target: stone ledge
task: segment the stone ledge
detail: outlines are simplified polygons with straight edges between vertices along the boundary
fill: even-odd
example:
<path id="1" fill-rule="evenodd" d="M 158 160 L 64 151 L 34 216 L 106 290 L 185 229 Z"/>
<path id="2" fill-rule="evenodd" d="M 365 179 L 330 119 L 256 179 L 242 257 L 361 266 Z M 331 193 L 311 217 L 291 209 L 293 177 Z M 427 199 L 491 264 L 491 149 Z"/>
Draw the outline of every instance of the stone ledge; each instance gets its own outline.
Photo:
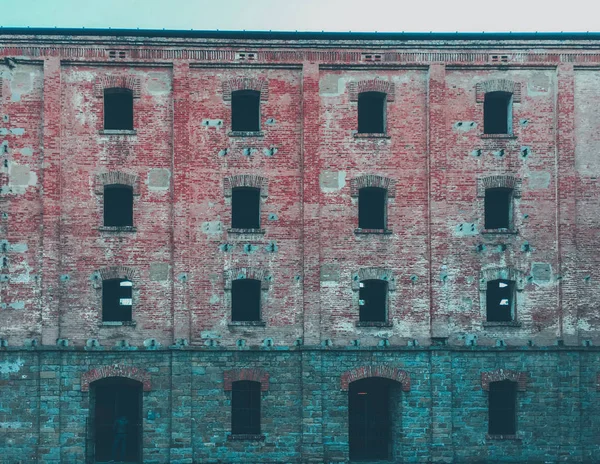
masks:
<path id="1" fill-rule="evenodd" d="M 137 228 L 134 226 L 101 226 L 97 228 L 97 230 L 103 232 L 116 232 L 114 233 L 125 232 L 129 233 L 132 232 L 137 232 Z"/>
<path id="2" fill-rule="evenodd" d="M 506 139 L 510 140 L 519 138 L 515 135 L 509 134 L 480 134 L 480 137 L 484 139 Z"/>
<path id="3" fill-rule="evenodd" d="M 265 435 L 261 434 L 230 434 L 227 438 L 228 441 L 264 441 L 265 439 Z"/>
<path id="4" fill-rule="evenodd" d="M 356 328 L 357 327 L 393 327 L 393 323 L 391 322 L 370 321 L 359 321 L 355 323 Z"/>
<path id="5" fill-rule="evenodd" d="M 107 129 L 103 129 L 98 132 L 102 135 L 137 135 L 137 131 L 135 130 L 127 130 Z"/>
<path id="6" fill-rule="evenodd" d="M 99 324 L 99 327 L 123 327 L 121 326 L 135 327 L 136 325 L 136 321 L 104 321 Z"/>
<path id="7" fill-rule="evenodd" d="M 263 228 L 231 228 L 227 229 L 228 234 L 229 233 L 236 234 L 265 234 L 265 229 Z"/>
<path id="8" fill-rule="evenodd" d="M 522 439 L 519 435 L 511 434 L 513 435 L 493 434 L 486 434 L 486 439 L 489 440 L 516 440 L 521 441 Z"/>
<path id="9" fill-rule="evenodd" d="M 355 234 L 363 234 L 382 235 L 390 235 L 394 232 L 390 229 L 374 229 L 356 228 L 354 231 Z"/>
<path id="10" fill-rule="evenodd" d="M 227 135 L 231 137 L 264 137 L 264 132 L 262 131 L 229 131 Z"/>
<path id="11" fill-rule="evenodd" d="M 228 327 L 264 327 L 266 326 L 266 322 L 264 321 L 231 321 L 228 323 Z"/>
<path id="12" fill-rule="evenodd" d="M 518 321 L 487 321 L 483 322 L 483 327 L 521 327 L 522 323 Z"/>
<path id="13" fill-rule="evenodd" d="M 353 134 L 354 139 L 392 139 L 390 138 L 392 137 L 385 133 L 358 133 L 358 132 Z"/>
<path id="14" fill-rule="evenodd" d="M 514 228 L 502 228 L 498 229 L 482 229 L 481 234 L 492 235 L 492 234 L 503 235 L 514 235 L 518 234 L 518 229 Z"/>

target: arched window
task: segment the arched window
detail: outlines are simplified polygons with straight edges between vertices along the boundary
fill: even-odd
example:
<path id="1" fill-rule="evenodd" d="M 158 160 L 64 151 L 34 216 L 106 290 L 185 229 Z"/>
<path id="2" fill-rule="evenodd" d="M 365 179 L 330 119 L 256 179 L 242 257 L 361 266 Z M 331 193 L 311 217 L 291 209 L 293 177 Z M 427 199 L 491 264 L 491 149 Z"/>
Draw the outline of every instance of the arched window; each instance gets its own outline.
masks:
<path id="1" fill-rule="evenodd" d="M 382 92 L 368 91 L 370 92 L 363 92 L 358 95 L 358 133 L 385 133 L 386 94 Z"/>
<path id="2" fill-rule="evenodd" d="M 513 189 L 509 188 L 489 188 L 485 190 L 485 229 L 512 229 L 512 209 Z"/>
<path id="3" fill-rule="evenodd" d="M 238 279 L 232 281 L 231 295 L 232 299 L 232 322 L 249 321 L 260 321 L 261 317 L 261 281 L 254 279 Z"/>
<path id="4" fill-rule="evenodd" d="M 232 114 L 232 131 L 249 131 L 254 132 L 260 130 L 260 92 L 255 90 L 238 90 L 232 92 L 231 96 Z"/>
<path id="5" fill-rule="evenodd" d="M 124 88 L 108 88 L 104 90 L 104 129 L 109 130 L 133 130 L 133 93 L 130 89 Z"/>
<path id="6" fill-rule="evenodd" d="M 387 310 L 388 282 L 383 280 L 370 279 L 360 281 L 359 296 L 359 322 L 387 322 Z"/>
<path id="7" fill-rule="evenodd" d="M 102 321 L 111 322 L 119 321 L 124 322 L 132 320 L 132 282 L 127 279 L 115 278 L 117 279 L 107 279 L 102 282 Z"/>
<path id="8" fill-rule="evenodd" d="M 237 187 L 232 189 L 232 228 L 237 229 L 260 229 L 260 189 L 252 187 Z"/>
<path id="9" fill-rule="evenodd" d="M 517 388 L 517 383 L 509 380 L 504 380 L 489 383 L 489 414 L 488 433 L 491 435 L 516 435 L 516 410 Z"/>
<path id="10" fill-rule="evenodd" d="M 260 382 L 252 381 L 236 381 L 232 383 L 232 392 L 231 405 L 232 409 L 231 424 L 231 430 L 233 435 L 259 435 L 261 431 L 261 386 Z"/>
<path id="11" fill-rule="evenodd" d="M 515 281 L 502 279 L 492 280 L 487 282 L 486 300 L 487 322 L 507 322 L 514 321 L 515 305 Z"/>
<path id="12" fill-rule="evenodd" d="M 120 227 L 129 226 L 133 226 L 133 190 L 131 186 L 120 184 L 110 184 L 104 186 L 104 226 L 116 226 Z"/>
<path id="13" fill-rule="evenodd" d="M 512 93 L 501 91 L 493 91 L 485 94 L 484 101 L 484 134 L 512 134 Z"/>
<path id="14" fill-rule="evenodd" d="M 386 189 L 378 187 L 364 187 L 359 190 L 359 211 L 358 216 L 360 229 L 378 229 L 382 230 L 386 228 L 386 219 L 387 193 Z"/>

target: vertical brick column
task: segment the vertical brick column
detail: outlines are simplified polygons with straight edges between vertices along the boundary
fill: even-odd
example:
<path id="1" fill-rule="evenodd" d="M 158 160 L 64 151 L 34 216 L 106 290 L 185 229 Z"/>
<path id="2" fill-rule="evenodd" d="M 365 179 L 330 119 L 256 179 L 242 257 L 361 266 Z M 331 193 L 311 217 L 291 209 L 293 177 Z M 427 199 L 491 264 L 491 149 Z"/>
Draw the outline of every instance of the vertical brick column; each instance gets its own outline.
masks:
<path id="1" fill-rule="evenodd" d="M 583 457 L 582 436 L 582 425 L 589 428 L 589 424 L 582 424 L 581 415 L 581 351 L 570 350 L 558 352 L 558 372 L 556 389 L 558 393 L 558 421 L 560 442 L 558 452 L 558 462 L 581 462 Z"/>
<path id="2" fill-rule="evenodd" d="M 446 102 L 445 65 L 439 64 L 432 64 L 429 69 L 428 92 L 428 153 L 429 205 L 428 212 L 429 234 L 429 252 L 430 318 L 431 336 L 436 337 L 447 336 L 447 308 L 443 305 L 447 298 L 444 294 L 447 285 L 442 283 L 439 278 L 447 249 L 447 241 L 445 237 L 447 228 L 446 217 L 446 195 L 445 190 L 446 152 L 447 148 L 445 144 L 446 132 Z"/>
<path id="3" fill-rule="evenodd" d="M 435 347 L 430 350 L 430 380 L 431 406 L 430 410 L 431 418 L 431 462 L 438 463 L 452 463 L 454 453 L 453 449 L 452 436 L 453 425 L 452 420 L 452 397 L 453 393 L 452 378 L 452 352 L 446 348 L 438 349 Z"/>
<path id="4" fill-rule="evenodd" d="M 304 345 L 320 345 L 320 321 L 321 317 L 320 292 L 320 200 L 319 176 L 320 172 L 319 141 L 320 106 L 319 85 L 319 69 L 317 63 L 308 63 L 303 64 L 303 80 L 302 84 L 303 104 L 303 124 L 302 153 L 303 187 L 302 193 L 303 211 L 303 233 L 302 238 L 303 260 L 303 301 Z"/>
<path id="5" fill-rule="evenodd" d="M 42 265 L 39 267 L 42 271 L 42 294 L 41 313 L 42 327 L 41 342 L 45 345 L 54 345 L 59 337 L 59 328 L 60 288 L 59 283 L 60 267 L 60 210 L 60 162 L 61 76 L 60 59 L 56 57 L 45 58 L 44 65 L 44 79 L 43 128 L 43 193 L 42 197 L 43 205 Z"/>
<path id="6" fill-rule="evenodd" d="M 39 404 L 39 437 L 38 462 L 42 462 L 48 464 L 59 464 L 63 462 L 61 458 L 60 433 L 60 410 L 61 368 L 61 353 L 56 351 L 50 351 L 39 356 L 40 363 L 38 372 L 40 389 Z"/>
<path id="7" fill-rule="evenodd" d="M 318 63 L 307 62 L 303 63 L 303 80 L 302 84 L 303 102 L 303 128 L 302 151 L 303 187 L 302 193 L 303 211 L 303 233 L 302 238 L 303 260 L 303 326 L 305 346 L 315 346 L 319 349 L 321 337 L 320 330 L 321 311 L 320 296 L 320 196 L 319 177 L 320 171 L 319 142 L 320 101 L 319 90 L 319 70 Z M 302 384 L 302 462 L 323 462 L 322 409 L 322 356 L 320 352 L 311 350 L 302 352 L 301 380 Z"/>
<path id="8" fill-rule="evenodd" d="M 557 218 L 559 274 L 562 278 L 558 281 L 558 315 L 560 327 L 559 337 L 568 345 L 578 345 L 577 312 L 577 280 L 577 257 L 576 239 L 577 229 L 576 192 L 577 178 L 575 169 L 574 88 L 574 72 L 573 65 L 568 63 L 558 65 L 558 89 L 556 113 L 557 117 L 556 149 L 557 163 Z"/>
<path id="9" fill-rule="evenodd" d="M 169 462 L 183 464 L 190 464 L 193 462 L 192 437 L 192 419 L 199 420 L 192 415 L 192 368 L 191 351 L 184 352 L 171 352 L 171 409 L 170 413 L 171 421 L 170 460 Z"/>
<path id="10" fill-rule="evenodd" d="M 189 179 L 187 165 L 190 158 L 190 139 L 189 126 L 190 116 L 189 61 L 178 61 L 173 64 L 173 144 L 172 225 L 173 293 L 172 297 L 173 311 L 173 334 L 174 340 L 180 338 L 191 339 L 191 309 L 188 305 L 188 288 L 189 268 L 188 264 L 189 230 L 188 183 Z"/>

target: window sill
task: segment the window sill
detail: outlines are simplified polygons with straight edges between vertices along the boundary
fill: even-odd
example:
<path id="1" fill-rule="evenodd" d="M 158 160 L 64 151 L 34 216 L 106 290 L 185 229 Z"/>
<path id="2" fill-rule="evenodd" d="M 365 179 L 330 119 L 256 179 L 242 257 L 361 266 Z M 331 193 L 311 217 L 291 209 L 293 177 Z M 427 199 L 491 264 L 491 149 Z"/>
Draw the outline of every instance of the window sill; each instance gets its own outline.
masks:
<path id="1" fill-rule="evenodd" d="M 510 435 L 494 434 L 486 434 L 486 439 L 491 440 L 522 440 L 522 438 L 518 435 L 514 434 Z"/>
<path id="2" fill-rule="evenodd" d="M 355 234 L 366 234 L 385 235 L 389 235 L 393 233 L 391 229 L 374 229 L 356 228 L 354 231 Z"/>
<path id="3" fill-rule="evenodd" d="M 354 138 L 363 139 L 391 139 L 391 136 L 390 136 L 385 133 L 354 133 L 353 136 Z"/>
<path id="4" fill-rule="evenodd" d="M 265 435 L 261 434 L 229 434 L 227 438 L 228 441 L 264 441 L 265 439 Z"/>
<path id="5" fill-rule="evenodd" d="M 96 229 L 102 232 L 137 232 L 137 228 L 133 226 L 101 226 Z"/>
<path id="6" fill-rule="evenodd" d="M 100 134 L 105 135 L 137 135 L 137 131 L 135 130 L 128 130 L 108 129 L 103 129 L 99 131 Z"/>
<path id="7" fill-rule="evenodd" d="M 265 234 L 265 229 L 261 228 L 231 228 L 227 229 L 228 234 L 229 233 L 238 234 Z"/>
<path id="8" fill-rule="evenodd" d="M 356 328 L 357 327 L 393 327 L 393 323 L 389 322 L 371 321 L 359 321 L 355 323 Z"/>
<path id="9" fill-rule="evenodd" d="M 518 229 L 508 228 L 501 228 L 497 229 L 484 229 L 480 232 L 483 234 L 493 234 L 510 235 L 514 235 L 518 234 Z"/>
<path id="10" fill-rule="evenodd" d="M 264 321 L 230 321 L 228 324 L 229 327 L 264 327 L 266 326 L 266 322 Z"/>
<path id="11" fill-rule="evenodd" d="M 128 326 L 133 327 L 137 326 L 135 321 L 104 321 L 99 324 L 99 327 L 115 327 Z"/>
<path id="12" fill-rule="evenodd" d="M 518 321 L 487 321 L 483 322 L 483 327 L 521 327 L 522 323 Z"/>
<path id="13" fill-rule="evenodd" d="M 264 132 L 262 131 L 230 131 L 229 133 L 228 131 L 228 136 L 233 137 L 264 137 Z"/>
<path id="14" fill-rule="evenodd" d="M 509 134 L 480 134 L 480 137 L 484 139 L 515 139 L 519 138 L 515 135 Z"/>

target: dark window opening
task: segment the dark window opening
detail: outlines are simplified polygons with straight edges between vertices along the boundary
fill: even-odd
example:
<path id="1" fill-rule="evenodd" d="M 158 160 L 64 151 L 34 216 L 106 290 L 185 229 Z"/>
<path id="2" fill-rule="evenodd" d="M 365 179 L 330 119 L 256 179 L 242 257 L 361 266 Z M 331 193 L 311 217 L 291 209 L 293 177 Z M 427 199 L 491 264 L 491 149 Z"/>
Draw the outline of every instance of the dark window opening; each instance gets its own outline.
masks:
<path id="1" fill-rule="evenodd" d="M 375 187 L 367 187 L 359 189 L 359 228 L 364 229 L 385 229 L 386 225 L 386 189 Z"/>
<path id="2" fill-rule="evenodd" d="M 511 226 L 512 220 L 512 189 L 506 188 L 492 188 L 485 191 L 485 229 L 499 229 L 504 228 L 509 229 Z"/>
<path id="3" fill-rule="evenodd" d="M 358 99 L 358 133 L 385 133 L 385 110 L 386 94 L 381 92 L 364 92 L 359 94 Z"/>
<path id="4" fill-rule="evenodd" d="M 516 435 L 516 409 L 517 383 L 507 380 L 504 381 L 492 382 L 489 387 L 489 424 L 488 433 L 492 435 Z"/>
<path id="5" fill-rule="evenodd" d="M 237 279 L 232 282 L 232 321 L 260 321 L 261 284 L 261 280 L 251 279 Z"/>
<path id="6" fill-rule="evenodd" d="M 512 94 L 507 92 L 490 92 L 485 94 L 484 105 L 484 134 L 507 134 L 511 133 L 512 118 L 511 111 Z"/>
<path id="7" fill-rule="evenodd" d="M 102 288 L 102 320 L 107 322 L 112 321 L 132 321 L 132 282 L 126 279 L 110 279 L 103 281 Z"/>
<path id="8" fill-rule="evenodd" d="M 120 88 L 111 88 L 104 91 L 104 129 L 111 130 L 133 130 L 133 95 L 132 90 Z"/>
<path id="9" fill-rule="evenodd" d="M 387 304 L 388 282 L 383 280 L 364 280 L 360 282 L 359 297 L 359 322 L 387 322 L 387 316 L 386 314 Z"/>
<path id="10" fill-rule="evenodd" d="M 260 189 L 247 187 L 237 187 L 232 190 L 232 228 L 249 229 L 260 229 Z"/>
<path id="11" fill-rule="evenodd" d="M 349 433 L 350 461 L 371 460 L 390 460 L 392 452 L 392 423 L 390 397 L 390 392 L 393 382 L 387 379 L 379 378 L 369 378 L 352 382 L 349 387 Z"/>
<path id="12" fill-rule="evenodd" d="M 257 435 L 261 433 L 260 419 L 261 419 L 260 403 L 261 399 L 261 383 L 253 381 L 237 381 L 232 383 L 232 434 L 248 434 Z"/>
<path id="13" fill-rule="evenodd" d="M 498 279 L 498 280 L 489 281 L 487 284 L 486 301 L 487 315 L 487 321 L 494 322 L 498 322 L 513 321 L 514 307 L 514 291 L 515 283 L 514 281 Z"/>
<path id="14" fill-rule="evenodd" d="M 232 131 L 260 131 L 260 92 L 252 90 L 241 90 L 232 92 Z"/>
<path id="15" fill-rule="evenodd" d="M 91 393 L 93 401 L 91 428 L 91 437 L 94 444 L 95 458 L 94 462 L 106 462 L 112 460 L 123 462 L 139 462 L 140 457 L 142 422 L 142 383 L 133 380 L 118 378 L 108 378 L 92 383 Z"/>
<path id="16" fill-rule="evenodd" d="M 104 226 L 133 226 L 133 190 L 130 186 L 117 184 L 104 186 Z"/>

